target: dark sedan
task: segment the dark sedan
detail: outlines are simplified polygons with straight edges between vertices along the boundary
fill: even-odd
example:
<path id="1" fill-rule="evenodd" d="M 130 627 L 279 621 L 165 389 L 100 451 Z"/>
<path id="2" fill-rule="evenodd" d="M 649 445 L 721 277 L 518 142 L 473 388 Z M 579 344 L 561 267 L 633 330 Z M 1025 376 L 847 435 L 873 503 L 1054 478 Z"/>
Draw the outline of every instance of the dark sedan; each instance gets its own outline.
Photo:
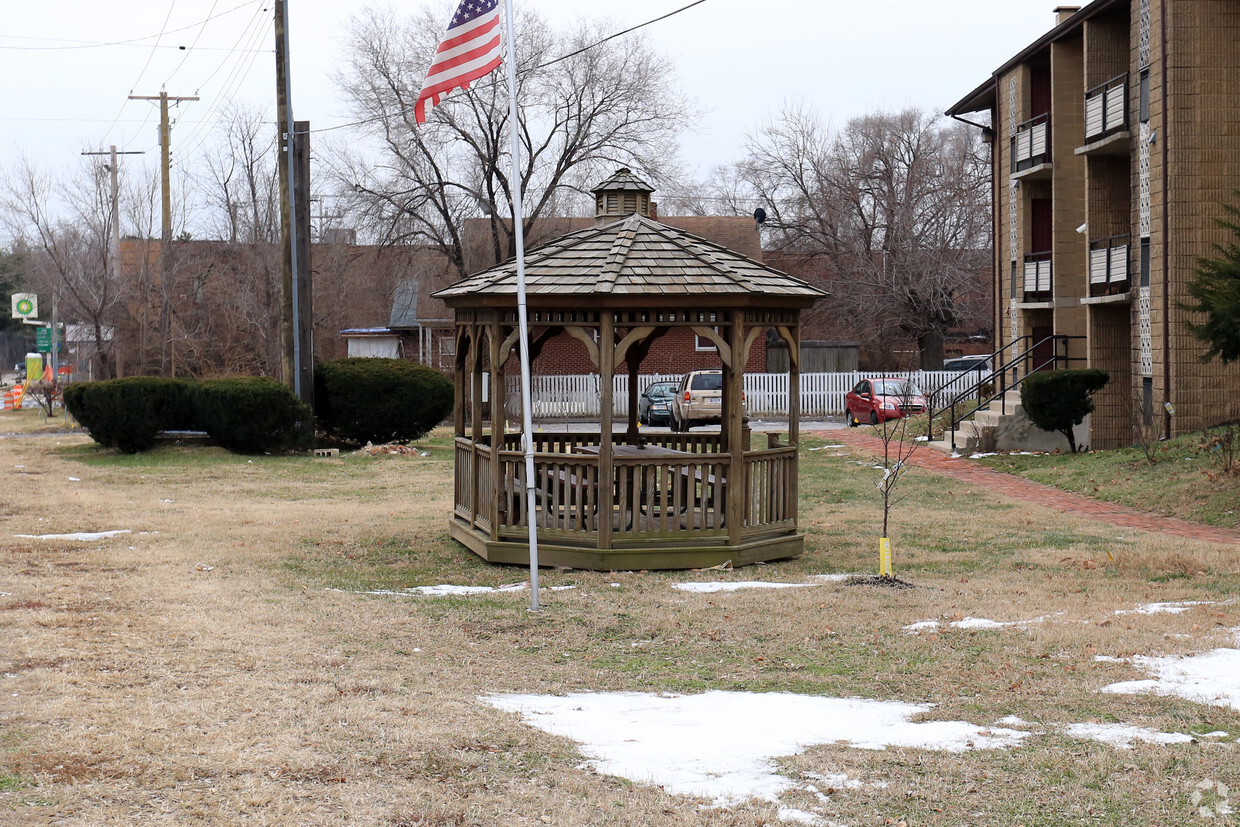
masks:
<path id="1" fill-rule="evenodd" d="M 638 418 L 640 423 L 644 425 L 666 425 L 670 423 L 672 401 L 677 388 L 677 381 L 663 381 L 653 383 L 647 386 L 640 396 L 638 403 Z"/>

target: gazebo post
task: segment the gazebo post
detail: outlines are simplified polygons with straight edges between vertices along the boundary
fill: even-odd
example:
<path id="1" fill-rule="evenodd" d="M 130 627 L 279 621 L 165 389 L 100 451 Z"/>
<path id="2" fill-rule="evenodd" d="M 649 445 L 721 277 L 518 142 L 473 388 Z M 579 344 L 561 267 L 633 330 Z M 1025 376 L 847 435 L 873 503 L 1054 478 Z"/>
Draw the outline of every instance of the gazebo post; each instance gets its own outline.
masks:
<path id="1" fill-rule="evenodd" d="M 598 494 L 600 504 L 607 503 L 608 507 L 599 509 L 600 519 L 598 526 L 598 548 L 611 549 L 612 521 L 612 510 L 611 503 L 614 498 L 613 429 L 615 348 L 614 313 L 608 309 L 599 313 L 598 365 L 600 376 L 600 436 Z"/>
<path id="2" fill-rule="evenodd" d="M 744 314 L 739 308 L 731 311 L 731 323 L 728 327 L 730 363 L 724 363 L 724 421 L 721 430 L 726 429 L 726 449 L 730 457 L 727 479 L 727 493 L 725 518 L 730 544 L 739 545 L 742 537 L 742 520 L 748 497 L 748 486 L 745 477 L 744 446 L 743 433 L 744 428 L 742 399 L 744 380 L 745 356 L 742 352 L 745 336 L 743 324 Z"/>
<path id="3" fill-rule="evenodd" d="M 799 443 L 800 393 L 800 327 L 799 320 L 789 328 L 789 349 L 789 406 L 788 441 L 790 446 L 797 447 Z M 799 522 L 797 516 L 799 512 L 799 476 L 796 472 L 796 465 L 793 465 L 786 481 L 786 486 L 792 507 L 793 519 Z"/>
<path id="4" fill-rule="evenodd" d="M 491 443 L 491 469 L 492 491 L 488 498 L 488 512 L 491 526 L 490 531 L 492 541 L 498 541 L 500 534 L 500 507 L 501 493 L 504 489 L 502 477 L 501 453 L 504 449 L 505 427 L 505 380 L 500 355 L 503 338 L 499 317 L 500 313 L 496 312 L 488 327 L 488 336 L 490 373 L 491 423 L 490 427 Z"/>

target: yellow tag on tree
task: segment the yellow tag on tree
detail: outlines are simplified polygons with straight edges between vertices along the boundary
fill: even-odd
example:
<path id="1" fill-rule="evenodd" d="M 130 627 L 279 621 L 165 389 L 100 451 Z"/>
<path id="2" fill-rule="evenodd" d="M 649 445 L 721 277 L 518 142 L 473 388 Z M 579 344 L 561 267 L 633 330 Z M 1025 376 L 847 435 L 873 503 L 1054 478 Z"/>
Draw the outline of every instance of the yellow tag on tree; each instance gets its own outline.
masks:
<path id="1" fill-rule="evenodd" d="M 879 575 L 883 577 L 893 577 L 891 549 L 889 538 L 881 538 L 879 543 L 880 565 Z"/>

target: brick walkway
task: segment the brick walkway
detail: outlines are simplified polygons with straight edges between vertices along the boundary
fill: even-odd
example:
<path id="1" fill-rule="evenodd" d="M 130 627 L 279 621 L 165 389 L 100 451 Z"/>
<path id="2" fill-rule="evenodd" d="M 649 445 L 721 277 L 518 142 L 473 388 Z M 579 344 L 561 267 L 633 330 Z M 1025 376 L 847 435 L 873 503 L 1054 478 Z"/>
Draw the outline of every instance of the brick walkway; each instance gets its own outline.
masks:
<path id="1" fill-rule="evenodd" d="M 975 461 L 954 458 L 936 449 L 922 447 L 914 454 L 910 464 L 985 488 L 1015 499 L 1030 502 L 1060 511 L 1078 514 L 1121 527 L 1209 542 L 1240 544 L 1240 532 L 1140 511 L 1123 506 L 1097 500 L 980 466 Z M 864 451 L 881 455 L 883 443 L 864 428 L 818 432 L 819 436 Z"/>

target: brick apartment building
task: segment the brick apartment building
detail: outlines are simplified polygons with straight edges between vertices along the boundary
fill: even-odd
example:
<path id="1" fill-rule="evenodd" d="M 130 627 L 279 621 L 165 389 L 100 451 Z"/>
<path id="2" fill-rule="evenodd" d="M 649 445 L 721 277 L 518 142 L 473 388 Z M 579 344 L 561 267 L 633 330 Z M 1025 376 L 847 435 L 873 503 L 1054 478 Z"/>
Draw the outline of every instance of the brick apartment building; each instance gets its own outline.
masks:
<path id="1" fill-rule="evenodd" d="M 1097 0 L 1087 5 L 1056 8 L 1056 26 L 994 71 L 990 78 L 952 107 L 947 114 L 967 120 L 989 112 L 986 134 L 993 142 L 996 345 L 1002 346 L 1022 337 L 1066 336 L 1071 366 L 1107 369 L 1112 381 L 1097 397 L 1090 444 L 1098 448 L 1131 445 L 1135 427 L 1144 421 L 1169 437 L 1240 417 L 1240 365 L 1199 361 L 1206 348 L 1184 326 L 1189 314 L 1178 308 L 1200 257 L 1214 255 L 1213 245 L 1229 241 L 1229 233 L 1213 222 L 1240 187 L 1240 4 L 1231 0 Z"/>

